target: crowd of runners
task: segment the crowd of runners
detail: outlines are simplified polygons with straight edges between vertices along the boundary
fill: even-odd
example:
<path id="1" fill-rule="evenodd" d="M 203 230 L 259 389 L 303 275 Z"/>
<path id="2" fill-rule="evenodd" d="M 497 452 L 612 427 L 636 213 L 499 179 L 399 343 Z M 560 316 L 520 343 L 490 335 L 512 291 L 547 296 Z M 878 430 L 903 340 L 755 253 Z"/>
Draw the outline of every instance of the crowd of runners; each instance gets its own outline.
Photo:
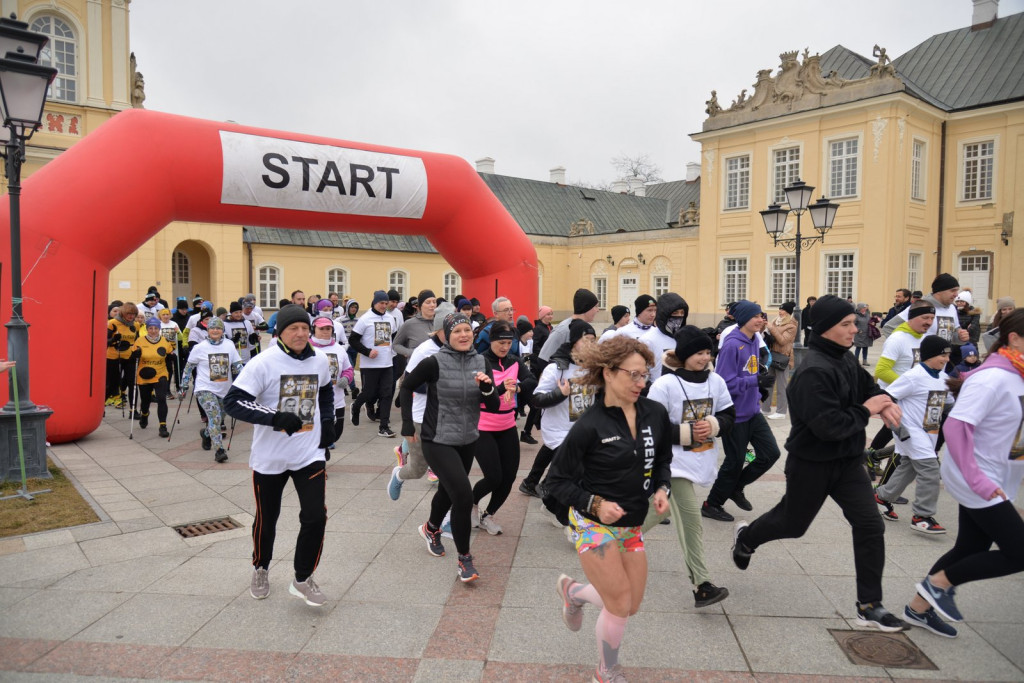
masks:
<path id="1" fill-rule="evenodd" d="M 1024 310 L 1005 302 L 985 333 L 987 353 L 979 352 L 953 303 L 959 292 L 957 280 L 945 272 L 934 279 L 931 294 L 890 309 L 880 359 L 871 374 L 853 353 L 863 312 L 836 296 L 818 297 L 797 320 L 793 301 L 769 313 L 750 300 L 734 302 L 716 329 L 689 325 L 689 304 L 677 293 L 638 296 L 632 308 L 612 307 L 612 325 L 597 333 L 598 297 L 584 288 L 574 294 L 572 315 L 554 325 L 552 309 L 543 305 L 531 321 L 502 296 L 485 305 L 461 295 L 448 302 L 426 289 L 404 302 L 395 290 L 373 292 L 367 309 L 335 292 L 324 298 L 295 291 L 267 320 L 250 293 L 222 308 L 198 296 L 169 306 L 153 286 L 140 303 L 112 301 L 107 329 L 107 404 L 144 430 L 156 423 L 160 437 L 174 438 L 170 410 L 197 407 L 203 423 L 201 445 L 225 463 L 237 419 L 254 424 L 250 459 L 256 503 L 250 595 L 259 600 L 270 594 L 269 569 L 284 488 L 290 478 L 300 501 L 300 525 L 289 592 L 315 607 L 327 601 L 313 577 L 324 541 L 326 463 L 348 420 L 372 420 L 381 438 L 394 438 L 392 408 L 401 439 L 385 494 L 398 501 L 405 482 L 427 476 L 435 485 L 428 518 L 417 527 L 430 556 L 444 557 L 446 537 L 456 546 L 458 579 L 467 584 L 481 579 L 470 550 L 474 527 L 499 536 L 501 509 L 515 487 L 523 444 L 542 444 L 517 491 L 539 499 L 576 548 L 586 583 L 562 574 L 556 585 L 565 626 L 579 631 L 587 603 L 597 610 L 598 682 L 624 680 L 618 652 L 629 618 L 640 609 L 647 581 L 644 533 L 672 519 L 698 608 L 724 601 L 730 591 L 712 582 L 702 540 L 703 523 L 729 523 L 754 509 L 746 493 L 782 454 L 767 420 L 789 419 L 785 495 L 770 511 L 735 524 L 732 560 L 744 571 L 765 542 L 803 536 L 828 497 L 840 507 L 852 530 L 858 624 L 891 632 L 918 626 L 940 636 L 957 637 L 956 590 L 965 583 L 1024 571 L 1024 522 L 1014 504 L 1024 472 Z M 909 503 L 911 529 L 928 535 L 947 532 L 935 518 L 941 483 L 958 505 L 957 539 L 908 593 L 901 617 L 882 606 L 885 521 L 899 522 L 896 505 Z M 469 477 L 474 461 L 483 475 L 475 482 Z M 900 496 L 916 480 L 912 502 Z"/>

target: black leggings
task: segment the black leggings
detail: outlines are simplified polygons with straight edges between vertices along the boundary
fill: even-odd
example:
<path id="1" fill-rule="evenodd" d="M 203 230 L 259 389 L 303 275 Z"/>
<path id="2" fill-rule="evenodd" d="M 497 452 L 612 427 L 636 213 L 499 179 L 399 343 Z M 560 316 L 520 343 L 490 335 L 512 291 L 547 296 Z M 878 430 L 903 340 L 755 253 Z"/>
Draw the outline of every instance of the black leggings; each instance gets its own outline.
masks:
<path id="1" fill-rule="evenodd" d="M 340 440 L 345 426 L 345 407 L 335 408 L 335 414 L 334 433 L 336 442 Z"/>
<path id="2" fill-rule="evenodd" d="M 520 457 L 520 448 L 517 428 L 514 426 L 508 429 L 496 432 L 480 431 L 476 447 L 476 459 L 484 475 L 473 487 L 473 501 L 477 504 L 487 493 L 491 493 L 486 513 L 492 515 L 498 511 L 510 493 L 519 469 Z"/>
<path id="3" fill-rule="evenodd" d="M 294 558 L 295 581 L 304 582 L 315 570 L 321 555 L 327 519 L 325 500 L 325 462 L 317 461 L 299 470 L 289 470 L 279 474 L 264 474 L 254 470 L 252 482 L 257 507 L 252 530 L 253 544 L 253 567 L 268 569 L 272 559 L 276 532 L 276 524 L 280 514 L 283 491 L 288 480 L 292 479 L 300 505 L 299 517 L 300 525 Z"/>
<path id="4" fill-rule="evenodd" d="M 529 474 L 524 478 L 524 483 L 532 484 L 535 488 L 539 484 L 546 469 L 550 464 L 553 458 L 555 452 L 545 444 L 541 446 L 535 458 Z"/>
<path id="5" fill-rule="evenodd" d="M 468 555 L 470 551 L 470 536 L 471 524 L 470 513 L 473 503 L 473 491 L 470 484 L 469 473 L 476 448 L 476 442 L 458 446 L 450 446 L 423 440 L 422 445 L 424 458 L 440 482 L 432 500 L 429 521 L 431 528 L 435 529 L 439 527 L 448 511 L 452 510 L 450 520 L 453 538 L 459 555 Z"/>
<path id="6" fill-rule="evenodd" d="M 892 429 L 883 424 L 876 435 L 874 437 L 870 444 L 870 448 L 877 451 L 889 444 L 893 437 Z"/>
<path id="7" fill-rule="evenodd" d="M 937 561 L 930 571 L 931 575 L 944 570 L 949 581 L 956 587 L 968 582 L 1000 577 L 1024 571 L 1024 521 L 1009 500 L 990 507 L 975 509 L 959 506 L 958 534 L 954 546 Z M 990 549 L 994 542 L 998 550 Z"/>
<path id="8" fill-rule="evenodd" d="M 169 382 L 168 378 L 161 378 L 155 383 L 139 385 L 140 405 L 140 414 L 148 416 L 151 403 L 155 393 L 155 399 L 157 403 L 157 412 L 159 421 L 162 425 L 166 423 L 168 413 L 167 398 L 169 391 Z"/>

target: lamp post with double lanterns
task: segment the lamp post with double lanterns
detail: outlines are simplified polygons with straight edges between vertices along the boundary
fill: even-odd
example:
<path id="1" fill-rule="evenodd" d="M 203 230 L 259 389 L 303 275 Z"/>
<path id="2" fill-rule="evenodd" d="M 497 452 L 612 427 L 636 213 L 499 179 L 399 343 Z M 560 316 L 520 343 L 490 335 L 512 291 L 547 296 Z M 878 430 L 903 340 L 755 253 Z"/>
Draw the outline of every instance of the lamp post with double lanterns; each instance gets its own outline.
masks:
<path id="1" fill-rule="evenodd" d="M 817 242 L 823 242 L 826 234 L 832 227 L 839 205 L 828 200 L 823 196 L 816 202 L 808 207 L 815 188 L 807 185 L 803 181 L 797 180 L 791 185 L 784 188 L 788 208 L 783 208 L 777 203 L 772 203 L 767 210 L 760 211 L 767 232 L 775 244 L 795 253 L 795 305 L 794 315 L 800 325 L 800 303 L 801 253 L 809 249 Z M 818 234 L 805 237 L 801 232 L 801 217 L 805 211 L 810 213 L 813 225 Z M 790 238 L 780 237 L 784 234 L 790 213 L 796 214 L 796 231 L 794 236 Z"/>
<path id="2" fill-rule="evenodd" d="M 25 144 L 40 126 L 48 88 L 57 74 L 57 69 L 37 63 L 39 56 L 48 39 L 45 35 L 28 30 L 28 25 L 12 16 L 0 20 L 0 84 L 0 139 L 4 141 L 5 171 L 8 181 L 10 224 L 11 318 L 6 324 L 8 357 L 15 362 L 14 373 L 9 373 L 9 399 L 0 412 L 0 481 L 5 481 L 21 469 L 17 454 L 23 449 L 27 475 L 34 477 L 47 477 L 45 421 L 53 412 L 35 404 L 30 399 L 28 326 L 22 314 L 22 289 L 20 223 L 21 169 L 25 159 Z M 17 434 L 19 421 L 22 434 L 20 441 Z"/>

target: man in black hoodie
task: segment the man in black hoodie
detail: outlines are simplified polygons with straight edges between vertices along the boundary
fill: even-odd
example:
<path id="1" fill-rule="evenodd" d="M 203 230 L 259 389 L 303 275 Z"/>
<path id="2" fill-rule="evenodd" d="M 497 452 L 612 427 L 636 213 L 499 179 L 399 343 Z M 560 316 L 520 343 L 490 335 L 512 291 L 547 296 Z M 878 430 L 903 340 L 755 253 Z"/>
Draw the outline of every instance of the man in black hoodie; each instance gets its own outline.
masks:
<path id="1" fill-rule="evenodd" d="M 882 576 L 885 560 L 884 527 L 875 502 L 873 490 L 863 463 L 865 429 L 871 416 L 877 414 L 893 428 L 900 423 L 901 411 L 849 352 L 857 331 L 853 306 L 837 297 L 826 294 L 814 304 L 809 350 L 787 389 L 792 426 L 787 442 L 786 493 L 775 507 L 751 523 L 738 521 L 734 536 L 733 559 L 738 568 L 745 570 L 755 549 L 772 540 L 802 537 L 829 496 L 838 504 L 852 528 L 857 591 L 857 624 L 891 632 L 909 629 L 906 623 L 882 607 Z"/>

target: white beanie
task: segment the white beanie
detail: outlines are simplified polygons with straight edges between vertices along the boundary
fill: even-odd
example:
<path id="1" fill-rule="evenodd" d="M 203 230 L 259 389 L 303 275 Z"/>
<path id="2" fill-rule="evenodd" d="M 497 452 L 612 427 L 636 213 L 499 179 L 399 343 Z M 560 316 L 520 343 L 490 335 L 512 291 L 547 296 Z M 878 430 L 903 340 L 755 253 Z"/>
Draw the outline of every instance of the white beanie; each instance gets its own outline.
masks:
<path id="1" fill-rule="evenodd" d="M 955 300 L 964 301 L 970 308 L 973 304 L 973 300 L 971 292 L 967 290 L 960 291 Z"/>

